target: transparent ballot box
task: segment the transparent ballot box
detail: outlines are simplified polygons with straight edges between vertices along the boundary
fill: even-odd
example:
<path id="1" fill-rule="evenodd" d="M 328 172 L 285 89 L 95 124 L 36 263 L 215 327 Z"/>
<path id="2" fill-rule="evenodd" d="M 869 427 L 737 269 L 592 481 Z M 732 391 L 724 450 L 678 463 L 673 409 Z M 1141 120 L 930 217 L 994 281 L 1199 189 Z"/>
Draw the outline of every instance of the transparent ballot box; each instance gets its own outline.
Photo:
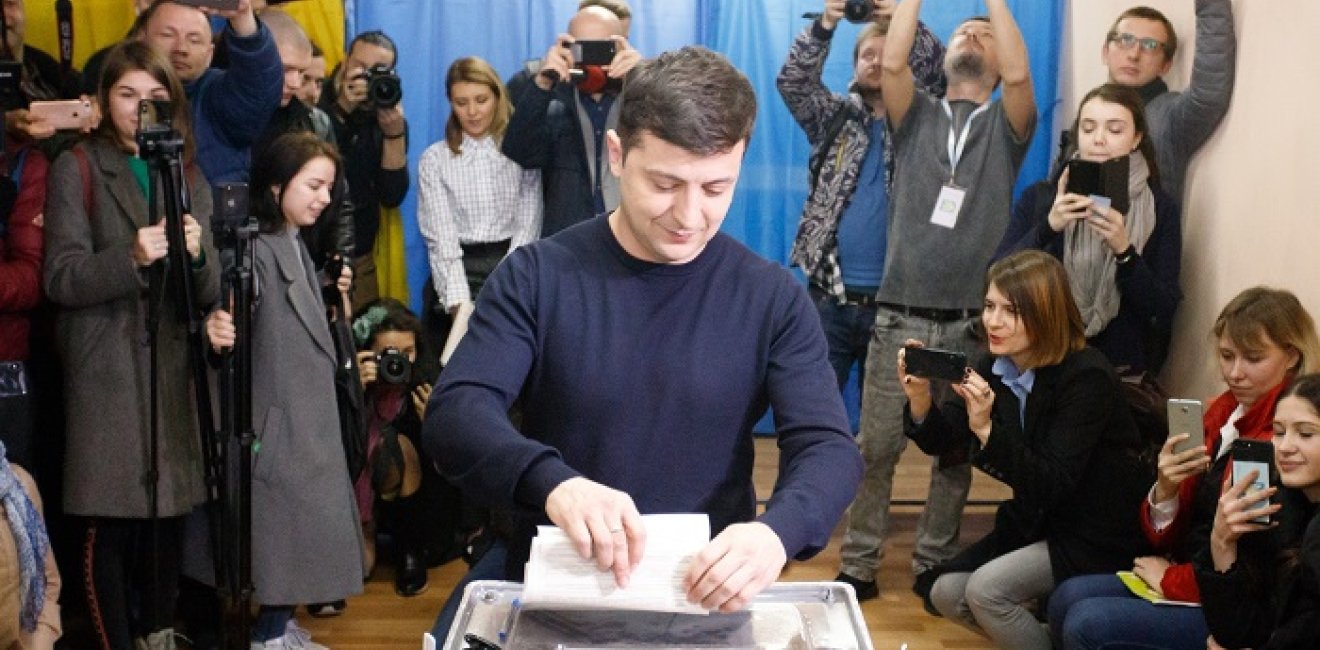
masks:
<path id="1" fill-rule="evenodd" d="M 441 647 L 446 650 L 492 650 L 474 636 L 504 650 L 555 650 L 629 648 L 710 648 L 820 650 L 872 650 L 869 635 L 852 588 L 839 582 L 776 583 L 764 590 L 745 611 L 732 614 L 699 615 L 617 610 L 554 609 L 520 605 L 521 583 L 477 581 L 468 585 L 453 628 Z"/>

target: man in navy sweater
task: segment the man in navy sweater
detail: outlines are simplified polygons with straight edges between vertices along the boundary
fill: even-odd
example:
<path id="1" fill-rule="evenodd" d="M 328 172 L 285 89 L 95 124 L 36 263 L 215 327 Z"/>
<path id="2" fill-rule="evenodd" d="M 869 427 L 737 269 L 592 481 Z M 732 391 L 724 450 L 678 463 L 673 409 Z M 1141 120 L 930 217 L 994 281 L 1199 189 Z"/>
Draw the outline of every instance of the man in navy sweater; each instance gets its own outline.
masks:
<path id="1" fill-rule="evenodd" d="M 786 271 L 718 231 L 731 202 L 757 107 L 749 81 L 720 55 L 699 47 L 686 47 L 640 64 L 628 77 L 617 131 L 607 132 L 610 171 L 619 178 L 621 206 L 606 218 L 587 221 L 512 252 L 483 288 L 465 338 L 444 370 L 427 411 L 424 441 L 446 477 L 515 518 L 503 577 L 520 579 L 534 525 L 552 522 L 569 534 L 579 552 L 625 587 L 647 541 L 639 513 L 706 512 L 717 535 L 697 556 L 684 582 L 689 600 L 712 610 L 736 611 L 777 578 L 788 557 L 804 559 L 822 550 L 862 475 L 860 455 L 851 437 L 817 315 L 805 289 Z M 774 410 L 781 457 L 779 481 L 763 513 L 755 514 L 752 427 L 770 405 Z M 521 433 L 506 414 L 517 398 L 524 414 Z"/>

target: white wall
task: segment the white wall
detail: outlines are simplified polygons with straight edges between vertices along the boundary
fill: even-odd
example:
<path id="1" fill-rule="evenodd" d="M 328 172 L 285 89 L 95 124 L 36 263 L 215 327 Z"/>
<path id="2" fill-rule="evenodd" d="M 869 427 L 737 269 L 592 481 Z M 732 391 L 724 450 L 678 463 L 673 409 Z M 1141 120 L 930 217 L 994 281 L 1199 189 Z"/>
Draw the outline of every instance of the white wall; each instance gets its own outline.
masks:
<path id="1" fill-rule="evenodd" d="M 1191 163 L 1184 197 L 1182 283 L 1184 299 L 1176 319 L 1172 352 L 1163 377 L 1167 387 L 1177 395 L 1206 396 L 1224 389 L 1214 366 L 1208 331 L 1221 307 L 1240 290 L 1260 283 L 1292 290 L 1315 317 L 1320 318 L 1320 200 L 1320 1 L 1314 0 L 1237 0 L 1233 2 L 1238 41 L 1236 85 L 1230 110 L 1218 130 Z M 1172 89 L 1183 89 L 1189 76 L 1194 43 L 1194 2 L 1190 0 L 1070 0 L 1065 26 L 1065 57 L 1062 65 L 1060 118 L 1072 120 L 1077 98 L 1106 79 L 1100 53 L 1106 31 L 1120 11 L 1141 1 L 1166 13 L 1178 32 L 1180 47 L 1167 81 Z"/>

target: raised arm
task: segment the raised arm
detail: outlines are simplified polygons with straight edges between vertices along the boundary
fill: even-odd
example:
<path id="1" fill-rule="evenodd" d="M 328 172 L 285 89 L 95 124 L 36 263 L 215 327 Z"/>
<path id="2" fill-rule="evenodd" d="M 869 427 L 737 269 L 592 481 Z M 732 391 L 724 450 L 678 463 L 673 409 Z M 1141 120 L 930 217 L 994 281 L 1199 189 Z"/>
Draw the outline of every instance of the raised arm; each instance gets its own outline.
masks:
<path id="1" fill-rule="evenodd" d="M 994 36 L 995 46 L 999 62 L 1002 88 L 1002 101 L 1006 117 L 1018 140 L 1024 140 L 1032 134 L 1036 121 L 1036 106 L 1026 46 L 1018 26 L 1007 6 L 1006 0 L 986 0 L 987 7 Z"/>
<path id="2" fill-rule="evenodd" d="M 915 89 L 913 71 L 910 64 L 910 57 L 916 38 L 921 0 L 904 0 L 894 12 L 886 40 L 882 63 L 881 86 L 891 130 L 897 130 L 901 125 L 912 103 Z"/>
<path id="3" fill-rule="evenodd" d="M 1167 124 L 1174 132 L 1167 137 L 1185 157 L 1190 157 L 1208 139 L 1227 112 L 1234 87 L 1236 63 L 1236 43 L 1231 0 L 1196 0 L 1196 42 L 1190 81 L 1185 91 L 1174 100 Z"/>
<path id="4" fill-rule="evenodd" d="M 813 22 L 794 40 L 784 64 L 776 78 L 776 86 L 782 99 L 797 123 L 803 128 L 810 142 L 814 143 L 824 138 L 829 120 L 844 98 L 833 93 L 822 82 L 822 71 L 830 50 L 834 29 L 823 26 L 827 17 L 823 16 L 820 20 Z"/>

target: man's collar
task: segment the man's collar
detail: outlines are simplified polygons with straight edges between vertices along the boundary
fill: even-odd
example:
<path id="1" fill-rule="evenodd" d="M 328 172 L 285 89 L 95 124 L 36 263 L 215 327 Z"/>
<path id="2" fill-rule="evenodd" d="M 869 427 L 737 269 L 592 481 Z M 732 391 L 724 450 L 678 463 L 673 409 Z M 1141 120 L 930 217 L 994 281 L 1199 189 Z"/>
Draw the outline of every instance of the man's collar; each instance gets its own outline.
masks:
<path id="1" fill-rule="evenodd" d="M 1144 104 L 1149 104 L 1152 100 L 1168 91 L 1168 87 L 1162 79 L 1157 77 L 1149 83 L 1137 89 L 1137 91 Z"/>

